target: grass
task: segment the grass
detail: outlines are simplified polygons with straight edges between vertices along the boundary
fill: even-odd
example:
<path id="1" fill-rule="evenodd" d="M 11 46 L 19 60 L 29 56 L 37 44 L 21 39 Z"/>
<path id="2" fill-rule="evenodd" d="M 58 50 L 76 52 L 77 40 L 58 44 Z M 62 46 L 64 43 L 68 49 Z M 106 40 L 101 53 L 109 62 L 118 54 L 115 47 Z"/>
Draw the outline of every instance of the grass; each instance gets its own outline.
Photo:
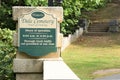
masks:
<path id="1" fill-rule="evenodd" d="M 97 75 L 93 75 L 93 71 L 94 72 L 98 70 L 101 70 L 115 68 L 120 68 L 120 33 L 118 34 L 111 34 L 107 36 L 86 36 L 81 39 L 79 39 L 75 42 L 70 45 L 67 49 L 62 52 L 62 56 L 64 60 L 75 73 L 77 76 L 81 78 L 81 80 L 92 80 L 97 77 L 101 77 Z"/>

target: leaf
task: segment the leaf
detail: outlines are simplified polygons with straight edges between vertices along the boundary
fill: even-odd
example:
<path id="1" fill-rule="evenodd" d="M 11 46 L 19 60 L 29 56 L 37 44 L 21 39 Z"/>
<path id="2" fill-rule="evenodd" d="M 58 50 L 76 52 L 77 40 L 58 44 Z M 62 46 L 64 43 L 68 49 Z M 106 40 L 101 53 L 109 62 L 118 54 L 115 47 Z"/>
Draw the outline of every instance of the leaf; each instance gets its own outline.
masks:
<path id="1" fill-rule="evenodd" d="M 30 5 L 32 3 L 31 0 L 24 0 L 26 5 Z"/>

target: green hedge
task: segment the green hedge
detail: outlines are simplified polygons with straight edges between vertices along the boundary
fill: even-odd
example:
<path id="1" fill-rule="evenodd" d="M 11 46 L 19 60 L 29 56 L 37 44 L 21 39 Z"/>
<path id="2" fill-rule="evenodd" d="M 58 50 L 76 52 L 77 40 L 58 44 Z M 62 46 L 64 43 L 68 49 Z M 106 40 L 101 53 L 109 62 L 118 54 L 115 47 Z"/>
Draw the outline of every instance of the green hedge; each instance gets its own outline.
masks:
<path id="1" fill-rule="evenodd" d="M 13 44 L 13 40 L 12 36 L 14 32 L 15 31 L 12 31 L 8 29 L 4 28 L 6 29 L 1 29 L 0 27 L 0 80 L 14 80 L 15 79 L 12 68 L 13 64 L 11 63 L 13 63 L 13 59 L 15 55 L 15 47 L 13 47 L 12 42 Z"/>

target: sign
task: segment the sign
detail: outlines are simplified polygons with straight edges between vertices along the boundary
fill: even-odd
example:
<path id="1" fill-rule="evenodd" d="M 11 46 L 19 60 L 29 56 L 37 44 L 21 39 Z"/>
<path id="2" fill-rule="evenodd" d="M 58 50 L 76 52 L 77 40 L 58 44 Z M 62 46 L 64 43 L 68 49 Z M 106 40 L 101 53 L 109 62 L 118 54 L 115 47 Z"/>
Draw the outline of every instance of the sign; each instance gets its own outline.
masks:
<path id="1" fill-rule="evenodd" d="M 19 39 L 18 37 L 19 42 L 18 47 L 19 45 L 18 50 L 21 52 L 27 53 L 28 55 L 35 56 L 43 56 L 50 53 L 57 52 L 57 46 L 56 48 L 57 40 L 57 19 L 53 17 L 53 16 L 42 11 L 36 10 L 38 11 L 34 10 L 28 14 L 26 14 L 19 18 L 18 25 L 19 23 L 19 30 L 18 28 L 19 34 Z"/>

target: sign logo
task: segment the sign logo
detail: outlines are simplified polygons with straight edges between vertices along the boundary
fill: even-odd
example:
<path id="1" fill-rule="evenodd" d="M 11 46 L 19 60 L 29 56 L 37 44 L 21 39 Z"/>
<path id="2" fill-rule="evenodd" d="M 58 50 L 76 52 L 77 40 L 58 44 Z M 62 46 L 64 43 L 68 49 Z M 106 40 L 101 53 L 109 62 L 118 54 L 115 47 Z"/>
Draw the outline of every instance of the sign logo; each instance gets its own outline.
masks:
<path id="1" fill-rule="evenodd" d="M 40 12 L 34 12 L 30 15 L 34 18 L 42 18 L 46 15 L 44 13 Z"/>

